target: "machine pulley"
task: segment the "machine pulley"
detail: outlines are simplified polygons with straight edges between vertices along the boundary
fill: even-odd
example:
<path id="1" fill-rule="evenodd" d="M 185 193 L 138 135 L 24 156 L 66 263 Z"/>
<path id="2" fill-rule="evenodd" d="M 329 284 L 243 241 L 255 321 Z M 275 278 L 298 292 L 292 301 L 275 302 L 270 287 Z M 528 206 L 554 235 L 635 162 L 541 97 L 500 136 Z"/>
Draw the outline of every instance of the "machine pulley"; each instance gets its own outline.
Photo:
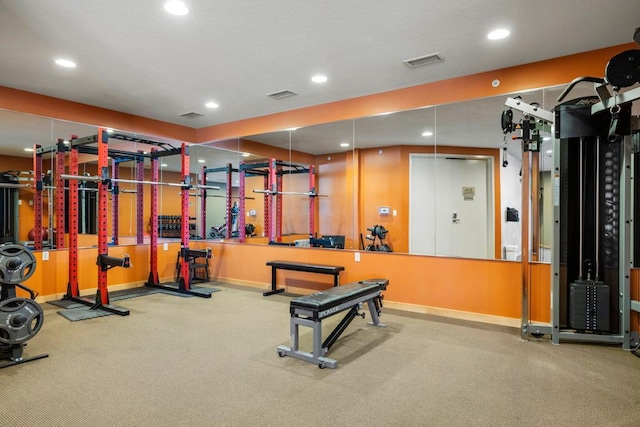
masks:
<path id="1" fill-rule="evenodd" d="M 35 271 L 36 260 L 32 253 L 23 246 L 10 244 L 0 246 L 0 283 L 15 285 L 27 280 L 32 276 Z"/>
<path id="2" fill-rule="evenodd" d="M 44 313 L 40 305 L 31 299 L 23 298 L 12 298 L 0 302 L 0 345 L 10 345 L 21 344 L 32 338 L 38 333 L 42 326 Z"/>

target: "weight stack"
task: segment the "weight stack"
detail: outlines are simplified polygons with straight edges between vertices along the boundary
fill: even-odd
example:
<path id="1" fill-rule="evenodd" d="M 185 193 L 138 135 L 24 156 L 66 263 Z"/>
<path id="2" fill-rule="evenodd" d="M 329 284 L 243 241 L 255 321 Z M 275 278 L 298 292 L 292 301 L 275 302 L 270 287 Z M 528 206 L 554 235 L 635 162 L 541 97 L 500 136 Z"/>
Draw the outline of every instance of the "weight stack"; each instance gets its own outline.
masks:
<path id="1" fill-rule="evenodd" d="M 583 280 L 577 280 L 570 284 L 569 295 L 569 326 L 574 329 L 580 330 L 601 331 L 609 331 L 610 327 L 609 313 L 610 309 L 610 287 L 601 281 Z"/>

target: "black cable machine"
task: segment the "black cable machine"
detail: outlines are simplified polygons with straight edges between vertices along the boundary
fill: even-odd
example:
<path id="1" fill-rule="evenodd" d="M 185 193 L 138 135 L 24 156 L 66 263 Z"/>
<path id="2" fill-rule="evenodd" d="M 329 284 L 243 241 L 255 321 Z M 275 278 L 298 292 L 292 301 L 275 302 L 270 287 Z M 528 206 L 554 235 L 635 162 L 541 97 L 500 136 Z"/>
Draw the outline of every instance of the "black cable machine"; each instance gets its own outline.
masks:
<path id="1" fill-rule="evenodd" d="M 19 172 L 15 171 L 6 171 L 0 173 L 0 226 L 1 228 L 0 243 L 4 243 L 9 242 L 14 243 L 18 243 L 18 193 L 20 185 L 19 180 Z"/>
<path id="2" fill-rule="evenodd" d="M 631 331 L 631 311 L 640 311 L 640 302 L 631 300 L 630 288 L 631 244 L 631 209 L 634 202 L 630 185 L 633 178 L 632 152 L 638 152 L 637 121 L 632 127 L 631 104 L 640 98 L 640 87 L 620 93 L 621 88 L 628 87 L 640 82 L 640 69 L 632 65 L 640 63 L 640 50 L 630 50 L 615 56 L 607 65 L 606 78 L 582 77 L 574 80 L 559 97 L 558 102 L 562 101 L 576 84 L 587 81 L 595 84 L 596 95 L 565 101 L 554 108 L 553 185 L 554 233 L 551 298 L 552 305 L 550 325 L 535 324 L 528 319 L 528 282 L 524 271 L 522 333 L 524 340 L 529 334 L 538 337 L 549 333 L 553 344 L 566 340 L 619 344 L 627 350 L 639 345 L 638 333 Z M 525 228 L 523 224 L 523 266 L 525 263 Z M 523 157 L 523 184 L 526 166 Z"/>

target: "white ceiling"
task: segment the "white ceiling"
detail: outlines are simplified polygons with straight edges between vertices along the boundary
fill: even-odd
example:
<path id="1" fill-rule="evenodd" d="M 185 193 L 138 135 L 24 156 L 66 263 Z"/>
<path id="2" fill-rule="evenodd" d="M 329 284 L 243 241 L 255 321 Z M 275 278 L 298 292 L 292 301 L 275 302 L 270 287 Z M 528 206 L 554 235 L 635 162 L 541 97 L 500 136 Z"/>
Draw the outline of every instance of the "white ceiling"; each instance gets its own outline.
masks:
<path id="1" fill-rule="evenodd" d="M 385 0 L 325 0 L 316 2 L 283 0 L 185 0 L 191 11 L 183 18 L 167 14 L 163 8 L 164 0 L 66 0 L 46 1 L 0 0 L 0 85 L 197 128 L 431 82 L 631 42 L 634 29 L 640 25 L 640 0 L 537 0 L 533 3 L 519 0 Z M 315 154 L 342 151 L 327 141 L 327 135 L 340 141 L 344 133 L 361 146 L 375 146 L 374 134 L 388 145 L 390 136 L 404 144 L 430 143 L 415 133 L 438 117 L 438 145 L 455 145 L 464 139 L 457 132 L 472 132 L 477 143 L 491 137 L 491 146 L 501 143 L 498 115 L 504 100 L 499 98 L 488 105 L 473 103 L 373 118 L 302 129 L 291 134 L 291 148 Z M 0 150 L 7 153 L 8 145 L 32 144 L 33 135 L 25 135 L 25 128 L 37 129 L 52 141 L 72 133 L 62 122 L 19 123 L 10 134 L 9 116 L 0 116 Z M 401 61 L 437 52 L 445 61 L 411 70 Z M 511 37 L 494 43 L 486 39 L 487 32 L 500 26 L 511 29 Z M 73 58 L 79 66 L 74 69 L 61 69 L 52 62 L 57 57 Z M 283 90 L 295 91 L 299 95 L 281 100 L 270 99 L 265 94 Z M 328 83 L 317 85 L 309 80 L 316 72 L 328 75 Z M 212 111 L 203 106 L 207 100 L 215 100 L 221 107 Z M 203 113 L 201 118 L 185 119 L 178 115 L 189 112 Z M 314 139 L 313 129 L 322 130 L 324 141 Z"/>
<path id="2" fill-rule="evenodd" d="M 262 0 L 185 0 L 191 12 L 183 17 L 168 15 L 163 8 L 164 0 L 64 0 L 46 1 L 0 0 L 0 85 L 61 98 L 196 128 L 430 82 L 630 42 L 635 28 L 640 25 L 640 0 L 538 0 L 531 2 L 516 0 L 324 0 L 320 1 Z M 437 52 L 445 61 L 413 70 L 402 64 L 403 60 Z M 488 41 L 485 34 L 499 26 L 510 28 L 511 38 L 495 42 Z M 59 56 L 71 58 L 79 64 L 76 69 L 60 69 L 52 61 Z M 277 101 L 264 95 L 287 89 L 300 95 Z M 321 85 L 310 82 L 312 74 L 325 73 L 330 81 Z M 186 119 L 178 116 L 191 111 L 205 114 L 199 119 Z M 211 99 L 221 104 L 219 109 L 207 110 L 203 103 Z"/>

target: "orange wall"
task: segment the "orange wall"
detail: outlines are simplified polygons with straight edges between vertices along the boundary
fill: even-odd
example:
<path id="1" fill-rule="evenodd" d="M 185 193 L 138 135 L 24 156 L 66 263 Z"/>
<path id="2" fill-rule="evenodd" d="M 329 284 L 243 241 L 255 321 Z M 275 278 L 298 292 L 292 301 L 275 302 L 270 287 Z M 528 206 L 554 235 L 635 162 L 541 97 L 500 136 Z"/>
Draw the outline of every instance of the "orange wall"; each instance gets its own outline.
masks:
<path id="1" fill-rule="evenodd" d="M 68 281 L 68 250 L 62 250 L 46 251 L 49 257 L 47 261 L 42 260 L 43 251 L 33 251 L 36 261 L 36 269 L 32 277 L 23 283 L 31 288 L 47 300 L 59 298 L 66 293 Z M 149 273 L 149 246 L 144 244 L 139 246 L 125 246 L 109 247 L 108 252 L 110 256 L 121 257 L 125 254 L 129 254 L 132 267 L 127 269 L 121 268 L 116 268 L 109 270 L 108 275 L 109 286 L 113 287 L 122 284 L 139 284 L 147 280 Z M 79 274 L 78 278 L 81 294 L 94 294 L 97 286 L 97 277 L 98 267 L 96 266 L 97 248 L 80 248 L 79 253 Z M 169 243 L 167 251 L 163 250 L 163 244 L 159 245 L 158 259 L 160 280 L 170 280 L 174 277 L 176 257 L 179 250 L 179 243 Z"/>
<path id="2" fill-rule="evenodd" d="M 0 86 L 0 108 L 19 112 L 23 112 L 50 118 L 67 120 L 80 123 L 97 125 L 121 130 L 132 131 L 148 135 L 162 136 L 181 141 L 194 142 L 196 135 L 196 130 L 185 126 L 181 126 L 147 118 L 74 102 L 28 92 L 6 87 Z"/>
<path id="3" fill-rule="evenodd" d="M 211 265 L 211 272 L 213 276 L 263 287 L 271 282 L 271 268 L 265 265 L 269 260 L 284 259 L 291 261 L 339 265 L 346 267 L 340 278 L 342 284 L 369 278 L 388 278 L 391 284 L 385 294 L 385 300 L 414 305 L 436 307 L 445 309 L 511 318 L 520 318 L 520 263 L 486 260 L 455 259 L 392 253 L 360 252 L 360 262 L 355 262 L 353 252 L 349 251 L 310 248 L 272 247 L 260 245 L 210 242 L 193 242 L 192 246 L 199 248 L 212 247 L 214 255 Z M 290 292 L 308 293 L 332 286 L 332 277 L 306 273 L 278 271 L 278 285 L 287 285 Z M 249 262 L 229 262 L 229 260 L 252 260 Z M 468 275 L 473 270 L 473 279 Z"/>
<path id="4" fill-rule="evenodd" d="M 630 295 L 632 300 L 640 301 L 640 268 L 632 269 L 631 270 L 630 285 L 631 289 Z M 637 312 L 631 311 L 631 330 L 636 331 L 640 331 L 640 314 Z"/>
<path id="5" fill-rule="evenodd" d="M 551 323 L 551 264 L 537 263 L 529 263 L 530 275 L 529 306 L 529 316 L 532 321 L 547 323 Z"/>

